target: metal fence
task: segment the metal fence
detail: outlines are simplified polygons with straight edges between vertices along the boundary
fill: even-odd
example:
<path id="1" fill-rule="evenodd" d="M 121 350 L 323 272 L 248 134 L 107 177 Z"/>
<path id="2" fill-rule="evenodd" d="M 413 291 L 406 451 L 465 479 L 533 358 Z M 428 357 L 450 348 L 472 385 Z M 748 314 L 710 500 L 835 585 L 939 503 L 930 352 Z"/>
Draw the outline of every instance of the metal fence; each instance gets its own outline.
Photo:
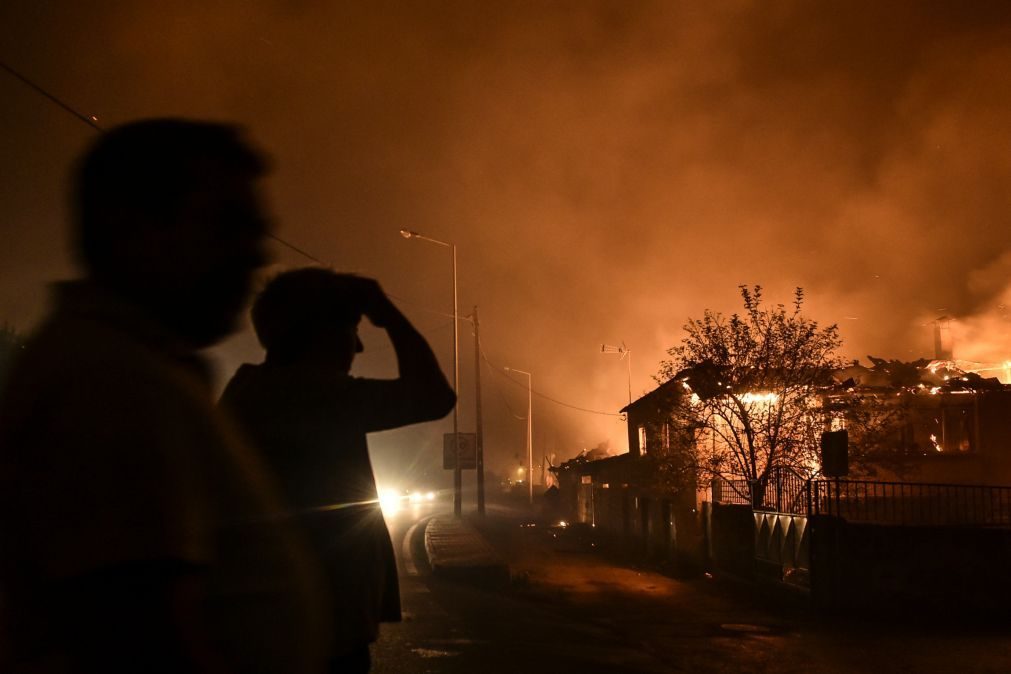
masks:
<path id="1" fill-rule="evenodd" d="M 750 505 L 758 510 L 799 514 L 807 514 L 807 479 L 789 468 L 773 468 L 764 481 L 751 481 L 743 479 L 728 479 L 720 477 L 713 480 L 713 502 L 729 504 Z"/>
<path id="2" fill-rule="evenodd" d="M 852 522 L 926 526 L 931 525 L 993 527 L 1011 527 L 1011 487 L 870 481 L 866 480 L 806 480 L 791 470 L 785 469 L 771 474 L 765 482 L 718 479 L 713 483 L 713 500 L 718 503 L 748 505 L 758 510 L 795 514 L 836 516 Z"/>
<path id="3" fill-rule="evenodd" d="M 763 510 L 785 513 L 800 514 L 808 514 L 808 480 L 790 468 L 774 468 L 770 473 L 762 491 L 755 500 L 756 507 Z"/>
<path id="4" fill-rule="evenodd" d="M 812 480 L 809 513 L 838 516 L 848 521 L 890 524 L 921 525 L 982 526 L 1003 527 L 1011 526 L 1011 487 L 840 480 Z"/>
<path id="5" fill-rule="evenodd" d="M 749 480 L 739 479 L 728 479 L 720 477 L 715 477 L 712 482 L 712 500 L 717 503 L 740 505 L 752 505 L 751 486 Z"/>

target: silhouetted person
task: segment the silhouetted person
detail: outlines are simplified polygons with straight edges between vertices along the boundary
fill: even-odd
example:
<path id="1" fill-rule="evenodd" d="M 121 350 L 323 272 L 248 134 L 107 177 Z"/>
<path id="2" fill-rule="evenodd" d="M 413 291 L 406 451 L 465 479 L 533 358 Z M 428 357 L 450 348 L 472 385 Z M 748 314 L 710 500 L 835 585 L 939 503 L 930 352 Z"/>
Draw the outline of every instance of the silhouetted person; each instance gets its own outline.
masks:
<path id="1" fill-rule="evenodd" d="M 456 398 L 427 343 L 385 295 L 376 281 L 317 268 L 306 268 L 281 274 L 268 284 L 253 305 L 252 319 L 258 338 L 267 351 L 264 364 L 242 365 L 226 388 L 220 403 L 234 413 L 274 469 L 289 502 L 296 508 L 325 562 L 333 592 L 337 656 L 332 672 L 369 671 L 369 644 L 377 638 L 379 623 L 400 620 L 399 593 L 393 549 L 379 504 L 365 434 L 443 417 L 451 410 Z M 400 377 L 391 381 L 350 377 L 353 357 L 363 348 L 356 331 L 362 315 L 387 332 L 396 354 Z"/>
<path id="2" fill-rule="evenodd" d="M 264 260 L 262 246 L 268 224 L 256 188 L 265 163 L 232 126 L 177 120 L 149 120 L 122 126 L 100 136 L 80 162 L 76 175 L 74 236 L 86 278 L 56 285 L 53 309 L 14 367 L 0 413 L 0 523 L 3 602 L 16 671 L 93 672 L 315 673 L 321 671 L 328 657 L 330 630 L 321 569 L 304 538 L 297 534 L 258 455 L 240 443 L 226 419 L 214 408 L 207 369 L 196 353 L 230 331 L 244 303 L 254 271 Z"/>

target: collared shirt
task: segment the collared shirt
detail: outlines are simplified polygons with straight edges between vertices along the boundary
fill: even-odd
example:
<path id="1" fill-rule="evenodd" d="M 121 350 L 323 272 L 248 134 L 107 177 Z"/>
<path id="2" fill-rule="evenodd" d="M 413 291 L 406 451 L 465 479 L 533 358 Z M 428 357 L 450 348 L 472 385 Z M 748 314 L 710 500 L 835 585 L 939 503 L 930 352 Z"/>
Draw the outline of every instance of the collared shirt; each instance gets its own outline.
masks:
<path id="1" fill-rule="evenodd" d="M 203 567 L 206 591 L 202 618 L 213 644 L 235 672 L 318 672 L 327 652 L 328 620 L 317 562 L 277 496 L 275 488 L 258 455 L 238 440 L 227 418 L 214 409 L 205 365 L 194 353 L 139 308 L 91 284 L 79 282 L 58 286 L 54 311 L 30 342 L 12 371 L 0 409 L 0 520 L 5 560 L 3 580 L 10 620 L 19 639 L 32 639 L 31 651 L 59 650 L 47 632 L 53 614 L 60 610 L 59 583 L 133 562 L 178 561 Z"/>

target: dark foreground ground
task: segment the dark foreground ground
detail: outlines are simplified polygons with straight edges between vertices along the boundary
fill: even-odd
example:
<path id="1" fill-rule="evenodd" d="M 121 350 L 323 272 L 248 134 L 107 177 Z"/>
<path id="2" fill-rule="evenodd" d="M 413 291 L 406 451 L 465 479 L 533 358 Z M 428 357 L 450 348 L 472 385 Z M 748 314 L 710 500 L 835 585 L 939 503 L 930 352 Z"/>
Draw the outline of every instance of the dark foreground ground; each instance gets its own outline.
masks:
<path id="1" fill-rule="evenodd" d="M 390 523 L 404 562 L 408 555 L 412 571 L 401 569 L 406 622 L 387 626 L 376 648 L 376 672 L 888 672 L 1011 672 L 1011 626 L 995 617 L 975 615 L 922 615 L 898 612 L 891 607 L 856 615 L 827 616 L 811 610 L 801 596 L 773 593 L 721 578 L 680 580 L 628 561 L 584 529 L 554 526 L 514 511 L 495 509 L 479 527 L 485 538 L 509 563 L 513 581 L 503 584 L 453 581 L 431 575 L 420 541 L 423 522 L 407 538 L 407 529 L 416 522 Z"/>

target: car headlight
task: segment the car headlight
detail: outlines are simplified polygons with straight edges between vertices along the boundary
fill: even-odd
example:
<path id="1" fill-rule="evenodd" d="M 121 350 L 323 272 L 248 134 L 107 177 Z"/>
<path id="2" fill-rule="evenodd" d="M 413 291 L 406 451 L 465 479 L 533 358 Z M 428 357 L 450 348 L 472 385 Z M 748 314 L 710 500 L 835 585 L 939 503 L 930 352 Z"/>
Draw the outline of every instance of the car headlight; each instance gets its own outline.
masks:
<path id="1" fill-rule="evenodd" d="M 396 489 L 379 489 L 379 503 L 383 514 L 388 516 L 394 514 L 399 510 L 401 503 L 401 495 Z"/>

